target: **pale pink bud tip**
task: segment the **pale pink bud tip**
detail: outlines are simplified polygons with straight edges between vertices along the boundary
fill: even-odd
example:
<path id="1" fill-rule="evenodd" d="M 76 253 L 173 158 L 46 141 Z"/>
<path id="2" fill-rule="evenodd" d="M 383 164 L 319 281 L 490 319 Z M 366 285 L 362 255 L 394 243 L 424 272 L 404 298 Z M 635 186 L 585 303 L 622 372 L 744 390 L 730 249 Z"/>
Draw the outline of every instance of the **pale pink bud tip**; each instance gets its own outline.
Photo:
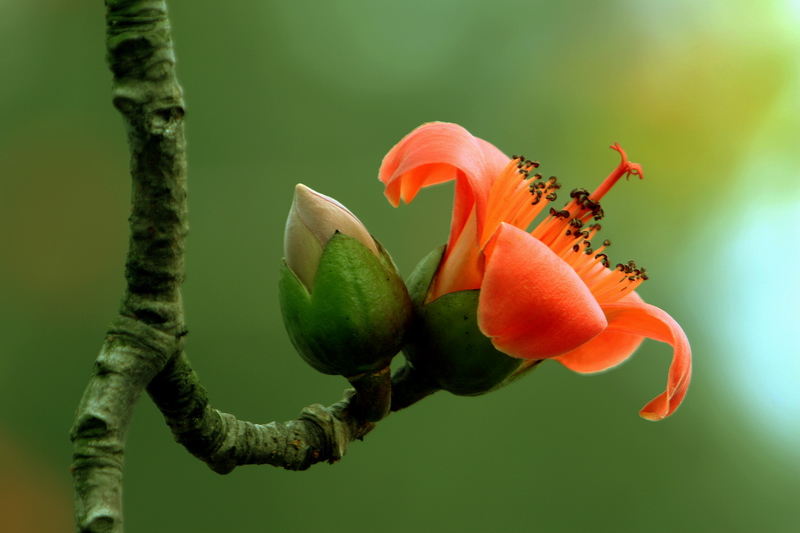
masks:
<path id="1" fill-rule="evenodd" d="M 302 184 L 297 184 L 293 201 L 286 224 L 284 240 L 284 257 L 288 266 L 310 291 L 313 286 L 313 282 L 323 250 L 330 239 L 337 231 L 358 240 L 379 257 L 379 253 L 373 239 L 362 223 L 349 210 L 336 200 L 313 190 Z"/>

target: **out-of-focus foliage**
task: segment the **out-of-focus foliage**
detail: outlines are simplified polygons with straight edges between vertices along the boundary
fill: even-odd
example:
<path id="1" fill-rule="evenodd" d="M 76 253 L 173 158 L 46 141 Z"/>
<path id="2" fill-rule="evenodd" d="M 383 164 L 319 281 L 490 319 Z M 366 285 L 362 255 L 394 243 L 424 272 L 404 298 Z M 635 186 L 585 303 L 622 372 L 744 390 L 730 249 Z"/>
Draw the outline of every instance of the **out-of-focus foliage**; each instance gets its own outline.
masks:
<path id="1" fill-rule="evenodd" d="M 220 478 L 175 444 L 149 399 L 142 399 L 130 433 L 125 476 L 126 527 L 131 531 L 293 530 L 298 531 L 675 531 L 787 531 L 800 521 L 796 500 L 800 487 L 800 410 L 796 304 L 800 295 L 792 228 L 800 207 L 797 148 L 800 144 L 800 6 L 796 0 L 735 2 L 645 1 L 587 2 L 414 0 L 403 3 L 347 0 L 315 4 L 265 1 L 219 2 L 174 0 L 170 4 L 181 80 L 188 104 L 191 226 L 185 294 L 191 359 L 217 407 L 258 422 L 293 419 L 305 404 L 336 402 L 346 381 L 317 374 L 294 354 L 278 315 L 277 286 L 284 223 L 295 183 L 302 182 L 345 203 L 391 252 L 403 275 L 447 237 L 452 195 L 450 186 L 429 191 L 398 211 L 385 202 L 376 175 L 383 154 L 413 127 L 430 120 L 455 121 L 504 150 L 542 161 L 542 173 L 558 175 L 566 189 L 595 186 L 618 160 L 606 147 L 617 140 L 645 170 L 645 180 L 619 184 L 604 203 L 612 262 L 635 258 L 652 276 L 639 293 L 677 318 L 693 343 L 696 372 L 687 400 L 671 420 L 648 424 L 636 410 L 664 386 L 669 350 L 649 341 L 629 363 L 611 373 L 582 378 L 553 363 L 501 391 L 475 399 L 438 394 L 387 419 L 362 443 L 355 443 L 342 463 L 298 473 L 249 466 Z M 70 496 L 68 427 L 104 333 L 121 297 L 129 184 L 125 133 L 110 102 L 102 1 L 0 1 L 0 402 L 0 434 L 9 449 L 25 449 L 26 466 L 3 478 L 2 495 L 12 487 L 36 487 L 30 513 L 66 515 Z M 3 496 L 0 529 L 8 529 L 6 506 L 22 505 Z M 32 532 L 64 530 L 57 518 Z"/>

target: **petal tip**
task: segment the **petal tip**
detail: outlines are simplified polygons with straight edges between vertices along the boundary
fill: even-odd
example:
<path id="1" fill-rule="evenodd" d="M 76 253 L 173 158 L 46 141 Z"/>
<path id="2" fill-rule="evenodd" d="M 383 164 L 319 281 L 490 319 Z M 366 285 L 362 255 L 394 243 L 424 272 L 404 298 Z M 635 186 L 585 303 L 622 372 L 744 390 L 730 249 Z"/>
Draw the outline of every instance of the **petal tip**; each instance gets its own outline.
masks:
<path id="1" fill-rule="evenodd" d="M 666 417 L 659 415 L 660 414 L 654 412 L 640 411 L 640 416 L 645 419 L 649 421 L 659 421 L 664 419 Z"/>

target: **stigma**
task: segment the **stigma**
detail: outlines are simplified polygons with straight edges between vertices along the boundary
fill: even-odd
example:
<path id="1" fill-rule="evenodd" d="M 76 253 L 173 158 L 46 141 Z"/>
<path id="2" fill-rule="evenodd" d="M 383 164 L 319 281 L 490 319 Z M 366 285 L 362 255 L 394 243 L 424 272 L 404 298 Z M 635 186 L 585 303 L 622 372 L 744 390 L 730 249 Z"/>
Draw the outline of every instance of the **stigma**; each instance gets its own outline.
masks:
<path id="1" fill-rule="evenodd" d="M 599 201 L 613 186 L 622 176 L 626 176 L 626 179 L 633 175 L 637 175 L 640 179 L 644 178 L 641 165 L 629 162 L 625 151 L 618 143 L 614 143 L 610 148 L 619 152 L 622 159 L 620 163 L 606 178 L 596 190 L 589 195 L 589 199 L 595 201 Z"/>

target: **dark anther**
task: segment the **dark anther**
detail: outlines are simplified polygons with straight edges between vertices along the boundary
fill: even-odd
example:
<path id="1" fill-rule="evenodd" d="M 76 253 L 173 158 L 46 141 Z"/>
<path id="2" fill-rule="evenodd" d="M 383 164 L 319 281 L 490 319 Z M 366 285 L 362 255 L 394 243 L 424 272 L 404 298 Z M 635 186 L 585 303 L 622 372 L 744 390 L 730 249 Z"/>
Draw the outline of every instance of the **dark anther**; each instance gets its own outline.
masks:
<path id="1" fill-rule="evenodd" d="M 554 192 L 551 193 L 547 195 L 546 194 L 546 199 L 550 201 L 553 201 L 557 199 L 557 194 Z"/>
<path id="2" fill-rule="evenodd" d="M 578 252 L 579 250 L 579 245 L 575 244 L 572 248 L 574 252 Z"/>
<path id="3" fill-rule="evenodd" d="M 603 241 L 603 246 L 607 247 L 611 245 L 611 241 L 606 239 L 606 240 Z"/>

